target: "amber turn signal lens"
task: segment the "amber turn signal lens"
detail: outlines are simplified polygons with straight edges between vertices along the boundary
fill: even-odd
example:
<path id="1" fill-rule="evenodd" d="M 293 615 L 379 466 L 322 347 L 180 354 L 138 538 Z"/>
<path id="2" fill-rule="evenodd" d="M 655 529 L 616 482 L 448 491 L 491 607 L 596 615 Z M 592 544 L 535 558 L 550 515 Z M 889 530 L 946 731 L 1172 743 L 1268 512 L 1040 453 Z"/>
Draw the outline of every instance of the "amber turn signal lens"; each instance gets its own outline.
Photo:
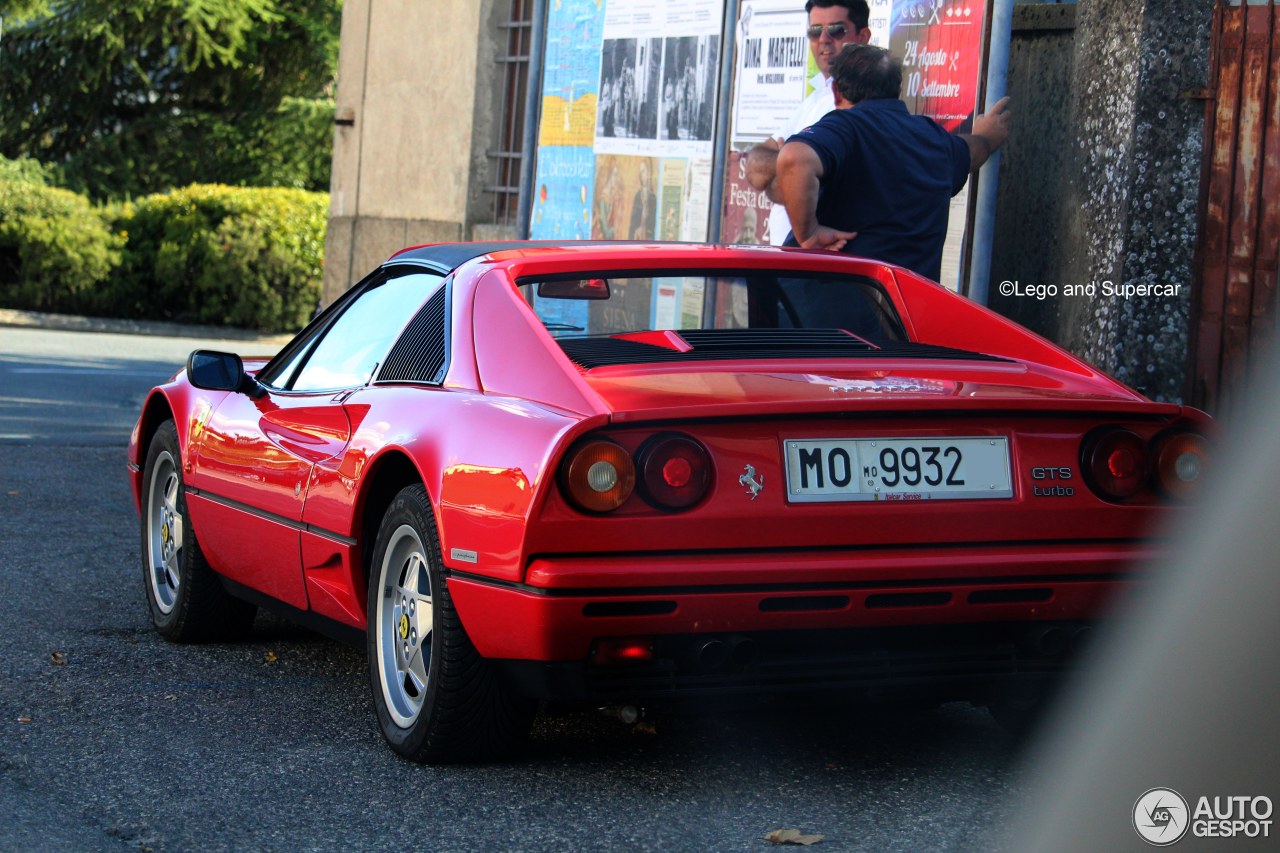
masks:
<path id="1" fill-rule="evenodd" d="M 700 443 L 689 437 L 677 434 L 662 434 L 652 438 L 643 445 L 637 455 L 642 497 L 659 508 L 675 510 L 688 508 L 699 502 L 705 496 L 711 481 L 711 466 L 709 454 Z"/>
<path id="2" fill-rule="evenodd" d="M 1167 435 L 1157 442 L 1155 454 L 1155 473 L 1157 486 L 1167 495 L 1180 500 L 1187 500 L 1195 497 L 1201 490 L 1209 468 L 1208 444 L 1205 438 L 1195 433 L 1184 432 Z"/>
<path id="3" fill-rule="evenodd" d="M 1103 497 L 1110 500 L 1122 500 L 1132 496 L 1142 489 L 1147 480 L 1148 458 L 1146 445 L 1140 437 L 1124 429 L 1113 429 L 1099 434 L 1086 441 L 1082 455 L 1083 467 L 1091 487 Z"/>
<path id="4" fill-rule="evenodd" d="M 572 451 L 563 467 L 563 485 L 569 499 L 580 508 L 592 512 L 609 512 L 621 506 L 633 492 L 636 478 L 634 463 L 625 449 L 611 441 L 595 440 L 586 443 Z"/>

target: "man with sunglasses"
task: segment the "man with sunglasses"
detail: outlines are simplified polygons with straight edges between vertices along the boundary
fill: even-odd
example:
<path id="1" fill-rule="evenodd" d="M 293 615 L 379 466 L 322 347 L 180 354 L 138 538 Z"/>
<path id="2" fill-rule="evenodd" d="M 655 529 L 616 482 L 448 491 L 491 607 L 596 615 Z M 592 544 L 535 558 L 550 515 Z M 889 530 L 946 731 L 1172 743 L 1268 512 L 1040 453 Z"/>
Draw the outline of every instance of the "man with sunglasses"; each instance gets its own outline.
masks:
<path id="1" fill-rule="evenodd" d="M 755 189 L 764 191 L 774 203 L 770 211 L 768 222 L 768 240 L 774 245 L 781 245 L 790 233 L 791 227 L 786 210 L 774 189 L 777 156 L 784 141 L 790 136 L 815 123 L 835 106 L 830 77 L 830 66 L 835 57 L 846 44 L 866 44 L 871 37 L 868 21 L 870 13 L 867 0 L 806 0 L 805 9 L 808 16 L 807 34 L 811 51 L 820 72 L 810 80 L 814 90 L 798 107 L 779 134 L 752 148 L 747 155 L 747 179 Z"/>
<path id="2" fill-rule="evenodd" d="M 785 201 L 795 235 L 790 245 L 839 250 L 896 264 L 938 281 L 951 197 L 964 186 L 971 171 L 978 169 L 1006 141 L 1009 131 L 1008 97 L 997 102 L 987 114 L 976 116 L 971 133 L 951 134 L 928 117 L 911 115 L 900 97 L 902 64 L 885 49 L 869 45 L 851 45 L 843 48 L 831 65 L 839 108 L 796 134 L 785 143 L 777 160 L 776 190 Z"/>

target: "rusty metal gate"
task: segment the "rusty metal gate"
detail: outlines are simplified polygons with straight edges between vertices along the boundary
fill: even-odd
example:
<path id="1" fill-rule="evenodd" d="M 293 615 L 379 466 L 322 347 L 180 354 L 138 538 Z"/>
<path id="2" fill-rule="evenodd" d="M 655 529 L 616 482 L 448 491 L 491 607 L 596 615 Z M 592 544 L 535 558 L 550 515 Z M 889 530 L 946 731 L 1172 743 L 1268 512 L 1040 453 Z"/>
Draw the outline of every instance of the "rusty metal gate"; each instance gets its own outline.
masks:
<path id="1" fill-rule="evenodd" d="M 1277 265 L 1277 248 L 1280 243 L 1280 0 L 1217 0 L 1214 12 L 1210 86 L 1206 116 L 1204 198 L 1196 266 L 1199 287 L 1192 315 L 1193 342 L 1187 401 L 1221 416 L 1228 416 L 1242 400 L 1244 386 L 1254 368 L 1266 364 L 1275 342 Z"/>

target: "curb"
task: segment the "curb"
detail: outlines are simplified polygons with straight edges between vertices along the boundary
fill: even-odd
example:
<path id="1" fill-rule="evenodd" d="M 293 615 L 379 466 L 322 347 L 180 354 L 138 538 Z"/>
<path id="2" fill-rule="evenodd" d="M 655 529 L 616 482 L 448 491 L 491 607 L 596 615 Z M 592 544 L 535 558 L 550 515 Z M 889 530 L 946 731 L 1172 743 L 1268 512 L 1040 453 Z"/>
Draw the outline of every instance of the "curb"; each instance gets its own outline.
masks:
<path id="1" fill-rule="evenodd" d="M 0 309 L 0 326 L 132 335 L 247 341 L 282 344 L 292 339 L 293 335 L 271 335 L 251 330 L 226 327 L 190 325 L 165 322 L 128 320 L 45 313 L 10 309 Z"/>

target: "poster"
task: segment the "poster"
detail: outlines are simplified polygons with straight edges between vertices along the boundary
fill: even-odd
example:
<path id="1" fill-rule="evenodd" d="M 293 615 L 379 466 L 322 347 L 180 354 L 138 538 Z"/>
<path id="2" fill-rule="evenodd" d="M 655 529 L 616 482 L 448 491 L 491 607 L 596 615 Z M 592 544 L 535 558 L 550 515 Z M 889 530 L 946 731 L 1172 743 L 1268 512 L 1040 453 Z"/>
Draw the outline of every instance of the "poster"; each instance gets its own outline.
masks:
<path id="1" fill-rule="evenodd" d="M 711 156 L 719 74 L 723 0 L 670 0 L 661 3 L 650 0 L 606 0 L 600 53 L 599 104 L 594 144 L 597 154 L 628 154 L 646 156 Z"/>
<path id="2" fill-rule="evenodd" d="M 736 35 L 735 84 L 731 135 L 735 146 L 759 143 L 782 128 L 807 94 L 806 88 L 812 62 L 805 30 L 808 19 L 802 4 L 791 0 L 742 0 Z"/>
<path id="3" fill-rule="evenodd" d="M 772 201 L 746 183 L 743 153 L 786 126 L 796 107 L 812 89 L 810 81 L 817 72 L 804 31 L 808 21 L 801 4 L 785 0 L 742 0 L 736 34 L 732 121 L 721 217 L 721 240 L 733 243 L 767 243 L 767 220 Z M 869 0 L 871 43 L 889 49 L 903 64 L 902 98 L 912 113 L 929 116 L 951 132 L 968 129 L 977 100 L 987 0 Z M 953 260 L 944 264 L 944 278 L 953 279 L 963 233 L 966 197 L 962 194 L 952 208 L 952 226 L 944 256 Z"/>
<path id="4" fill-rule="evenodd" d="M 596 159 L 597 182 L 594 195 L 590 238 L 598 240 L 652 240 L 657 238 L 658 195 L 656 182 L 659 177 L 659 163 L 658 158 L 615 155 L 599 155 Z"/>
<path id="5" fill-rule="evenodd" d="M 977 103 L 986 0 L 896 0 L 890 4 L 892 24 L 889 49 L 903 64 L 902 97 L 912 113 L 931 117 L 948 130 L 954 132 L 971 119 Z"/>
<path id="6" fill-rule="evenodd" d="M 687 0 L 660 2 L 649 0 L 605 0 L 600 52 L 600 95 L 593 147 L 597 160 L 594 195 L 602 201 L 594 213 L 614 217 L 592 228 L 593 236 L 608 239 L 706 240 L 708 234 L 711 170 L 718 91 L 724 0 Z M 625 214 L 614 208 L 619 203 L 628 208 Z"/>
<path id="7" fill-rule="evenodd" d="M 537 240 L 587 239 L 590 234 L 596 168 L 593 144 L 596 123 L 600 58 L 599 47 L 604 17 L 596 0 L 563 0 L 549 11 L 533 201 L 530 217 L 530 238 Z"/>
<path id="8" fill-rule="evenodd" d="M 708 239 L 715 136 L 726 0 L 556 0 L 548 5 L 546 45 L 530 227 L 530 239 L 569 240 L 669 240 L 699 242 Z M 692 289 L 672 285 L 649 296 L 646 289 L 635 288 L 613 308 L 631 315 L 675 319 L 691 315 Z M 569 326 L 592 327 L 602 321 L 582 306 L 566 301 L 537 300 L 535 307 L 543 318 Z"/>
<path id="9" fill-rule="evenodd" d="M 705 240 L 708 234 L 710 190 L 725 0 L 561 0 L 548 6 L 546 47 L 530 235 L 531 239 L 636 239 Z"/>
<path id="10" fill-rule="evenodd" d="M 768 244 L 768 217 L 772 204 L 764 192 L 753 189 L 746 179 L 746 154 L 732 149 L 727 160 L 723 216 L 722 221 L 721 241 L 730 244 Z"/>

